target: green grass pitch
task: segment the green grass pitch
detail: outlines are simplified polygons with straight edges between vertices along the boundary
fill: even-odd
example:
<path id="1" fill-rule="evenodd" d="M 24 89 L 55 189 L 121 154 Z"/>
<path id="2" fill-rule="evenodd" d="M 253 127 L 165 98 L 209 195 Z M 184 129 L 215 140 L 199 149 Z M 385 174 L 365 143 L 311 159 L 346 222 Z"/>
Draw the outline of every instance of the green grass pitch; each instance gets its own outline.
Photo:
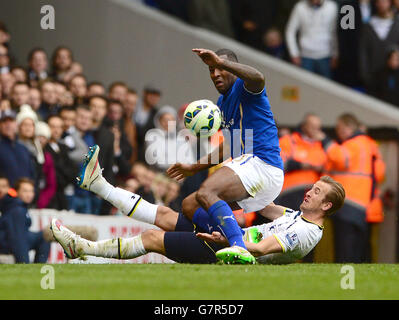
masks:
<path id="1" fill-rule="evenodd" d="M 342 264 L 295 264 L 283 266 L 252 265 L 248 266 L 230 265 L 149 264 L 140 265 L 130 264 L 109 264 L 101 265 L 67 264 L 65 265 L 51 265 L 54 269 L 54 289 L 42 289 L 41 284 L 43 277 L 50 274 L 41 272 L 42 265 L 0 265 L 0 299 L 120 299 L 155 300 L 208 300 L 212 299 L 229 300 L 303 299 L 399 299 L 399 266 L 392 264 L 364 264 L 354 265 L 354 289 L 342 289 L 340 285 L 347 273 L 341 273 Z"/>

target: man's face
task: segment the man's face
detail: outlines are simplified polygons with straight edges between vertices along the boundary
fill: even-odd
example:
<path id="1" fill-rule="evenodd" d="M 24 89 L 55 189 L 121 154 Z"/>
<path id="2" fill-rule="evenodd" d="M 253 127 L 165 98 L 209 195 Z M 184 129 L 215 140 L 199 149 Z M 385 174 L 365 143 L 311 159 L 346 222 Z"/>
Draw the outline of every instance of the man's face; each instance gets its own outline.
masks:
<path id="1" fill-rule="evenodd" d="M 21 183 L 19 189 L 17 190 L 18 198 L 20 198 L 20 200 L 26 204 L 30 204 L 33 200 L 35 195 L 33 184 L 32 186 L 30 183 L 23 182 L 25 183 Z"/>
<path id="2" fill-rule="evenodd" d="M 128 90 L 127 88 L 121 85 L 118 85 L 113 87 L 109 94 L 109 98 L 113 100 L 116 100 L 123 103 L 125 101 L 127 92 Z"/>
<path id="3" fill-rule="evenodd" d="M 29 91 L 29 103 L 28 103 L 32 108 L 32 109 L 36 111 L 40 106 L 41 102 L 41 94 L 39 90 L 35 88 L 31 88 Z"/>
<path id="4" fill-rule="evenodd" d="M 226 94 L 233 84 L 236 78 L 233 74 L 225 70 L 220 69 L 212 67 L 209 67 L 210 76 L 212 81 L 213 81 L 215 87 L 220 94 Z M 228 56 L 223 55 L 219 57 L 226 60 Z"/>
<path id="5" fill-rule="evenodd" d="M 153 107 L 157 106 L 159 103 L 161 95 L 157 93 L 148 92 L 144 94 L 144 101 L 148 106 Z"/>
<path id="6" fill-rule="evenodd" d="M 82 77 L 79 76 L 72 79 L 70 85 L 70 90 L 75 97 L 85 97 L 87 92 L 87 87 L 86 80 Z"/>
<path id="7" fill-rule="evenodd" d="M 391 9 L 391 0 L 377 0 L 375 3 L 376 9 L 378 14 L 382 15 L 390 11 Z"/>
<path id="8" fill-rule="evenodd" d="M 90 108 L 93 114 L 93 119 L 97 122 L 99 123 L 102 122 L 102 121 L 106 115 L 107 111 L 107 104 L 105 100 L 100 98 L 92 98 L 90 101 Z"/>
<path id="9" fill-rule="evenodd" d="M 56 64 L 60 70 L 66 70 L 70 67 L 72 63 L 72 59 L 69 51 L 65 49 L 60 49 L 62 50 L 59 50 L 55 60 Z"/>
<path id="10" fill-rule="evenodd" d="M 14 86 L 12 93 L 12 99 L 15 104 L 15 105 L 20 106 L 29 102 L 29 87 L 25 84 L 18 84 Z"/>
<path id="11" fill-rule="evenodd" d="M 119 121 L 123 116 L 123 107 L 118 103 L 112 103 L 109 105 L 108 116 L 112 121 Z"/>
<path id="12" fill-rule="evenodd" d="M 0 178 L 0 199 L 4 197 L 8 192 L 9 188 L 10 188 L 8 180 L 4 178 Z"/>
<path id="13" fill-rule="evenodd" d="M 92 128 L 93 121 L 93 115 L 91 111 L 92 110 L 81 109 L 83 108 L 78 108 L 76 114 L 76 127 L 79 131 L 84 132 L 86 132 Z"/>
<path id="14" fill-rule="evenodd" d="M 17 124 L 15 120 L 16 119 L 5 119 L 2 121 L 0 121 L 0 134 L 7 137 L 11 140 L 14 140 L 16 136 L 18 128 L 17 129 Z"/>
<path id="15" fill-rule="evenodd" d="M 352 128 L 344 123 L 342 120 L 338 120 L 335 129 L 337 137 L 340 141 L 344 141 L 353 135 L 354 132 Z"/>
<path id="16" fill-rule="evenodd" d="M 44 102 L 50 105 L 56 104 L 58 99 L 55 85 L 53 84 L 55 83 L 48 82 L 44 84 L 43 85 L 41 91 L 43 103 Z"/>
<path id="17" fill-rule="evenodd" d="M 62 119 L 58 117 L 53 117 L 49 119 L 48 124 L 50 128 L 51 134 L 51 140 L 53 141 L 57 141 L 61 138 L 64 131 L 64 124 Z"/>
<path id="18" fill-rule="evenodd" d="M 41 72 L 46 71 L 48 63 L 46 53 L 42 51 L 36 51 L 33 55 L 31 60 L 30 62 L 30 66 L 36 73 L 40 73 Z"/>
<path id="19" fill-rule="evenodd" d="M 98 84 L 93 84 L 88 88 L 87 95 L 88 97 L 97 96 L 103 96 L 105 95 L 105 91 L 104 87 Z"/>
<path id="20" fill-rule="evenodd" d="M 306 119 L 302 129 L 305 134 L 312 139 L 316 139 L 318 133 L 320 132 L 321 128 L 321 121 L 319 117 L 315 116 L 308 116 L 307 119 Z"/>
<path id="21" fill-rule="evenodd" d="M 132 93 L 128 93 L 126 97 L 125 104 L 124 104 L 126 112 L 129 114 L 131 114 L 135 112 L 136 107 L 138 98 L 137 94 Z"/>
<path id="22" fill-rule="evenodd" d="M 64 130 L 66 130 L 70 128 L 71 127 L 75 126 L 76 118 L 76 111 L 72 110 L 63 110 L 60 115 L 64 123 Z"/>
<path id="23" fill-rule="evenodd" d="M 331 190 L 331 186 L 326 183 L 321 181 L 317 181 L 308 192 L 306 192 L 303 202 L 300 206 L 300 210 L 309 212 L 313 211 L 314 212 L 321 210 L 327 210 L 332 203 L 323 202 L 326 196 Z"/>
<path id="24" fill-rule="evenodd" d="M 8 50 L 6 46 L 0 45 L 0 67 L 4 67 L 9 65 L 9 61 Z"/>

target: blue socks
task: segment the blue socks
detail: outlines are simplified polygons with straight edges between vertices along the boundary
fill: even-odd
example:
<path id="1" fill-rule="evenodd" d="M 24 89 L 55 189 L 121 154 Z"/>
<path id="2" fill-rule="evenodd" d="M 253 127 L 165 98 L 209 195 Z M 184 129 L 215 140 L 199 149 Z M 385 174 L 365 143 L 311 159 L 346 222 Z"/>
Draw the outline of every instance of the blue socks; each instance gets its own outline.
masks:
<path id="1" fill-rule="evenodd" d="M 208 212 L 210 219 L 211 225 L 216 226 L 228 240 L 231 247 L 235 245 L 242 247 L 246 249 L 243 239 L 244 232 L 238 224 L 230 207 L 225 201 L 221 200 L 215 203 L 209 208 Z"/>

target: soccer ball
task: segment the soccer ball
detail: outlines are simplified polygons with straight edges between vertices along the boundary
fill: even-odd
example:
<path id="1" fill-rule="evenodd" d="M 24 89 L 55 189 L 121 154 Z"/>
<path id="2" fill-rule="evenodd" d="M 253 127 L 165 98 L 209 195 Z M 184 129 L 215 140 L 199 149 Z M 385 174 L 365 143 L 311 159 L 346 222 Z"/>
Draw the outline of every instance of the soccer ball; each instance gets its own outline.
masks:
<path id="1" fill-rule="evenodd" d="M 212 101 L 203 99 L 204 100 L 197 100 L 190 103 L 186 108 L 184 114 L 184 122 L 185 126 L 193 135 L 198 136 L 205 137 L 209 137 L 216 133 L 219 129 L 221 124 L 221 113 L 219 108 Z"/>

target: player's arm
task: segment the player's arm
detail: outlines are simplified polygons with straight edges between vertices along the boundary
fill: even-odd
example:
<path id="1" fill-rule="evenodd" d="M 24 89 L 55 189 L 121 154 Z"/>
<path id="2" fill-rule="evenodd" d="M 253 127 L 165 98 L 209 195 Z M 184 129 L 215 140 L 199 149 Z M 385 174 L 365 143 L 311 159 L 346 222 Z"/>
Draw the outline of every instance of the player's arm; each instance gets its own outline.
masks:
<path id="1" fill-rule="evenodd" d="M 279 242 L 275 236 L 271 235 L 257 243 L 248 242 L 244 242 L 246 246 L 248 251 L 255 256 L 261 256 L 273 253 L 279 253 L 284 251 L 282 246 Z"/>
<path id="2" fill-rule="evenodd" d="M 225 70 L 233 74 L 238 77 L 244 81 L 245 88 L 249 91 L 253 93 L 257 93 L 261 92 L 264 88 L 265 84 L 265 80 L 264 76 L 261 72 L 254 68 L 250 66 L 220 58 L 216 53 L 210 50 L 204 49 L 192 49 L 203 61 L 203 62 L 209 66 Z"/>
<path id="3" fill-rule="evenodd" d="M 257 211 L 257 213 L 271 220 L 274 220 L 282 216 L 285 212 L 287 208 L 283 206 L 277 205 L 272 202 L 272 203 L 267 206 L 259 211 Z"/>
<path id="4" fill-rule="evenodd" d="M 223 142 L 209 154 L 203 157 L 193 164 L 189 164 L 177 163 L 168 168 L 166 172 L 170 178 L 180 181 L 186 177 L 191 176 L 200 171 L 208 169 L 224 161 Z"/>
<path id="5" fill-rule="evenodd" d="M 244 242 L 249 252 L 255 256 L 261 256 L 272 253 L 278 253 L 284 251 L 283 247 L 280 243 L 275 236 L 270 236 L 257 243 L 248 242 L 246 241 Z M 202 240 L 214 242 L 225 246 L 229 246 L 229 243 L 225 237 L 219 232 L 213 232 L 212 234 L 204 233 L 197 233 L 196 236 Z"/>

